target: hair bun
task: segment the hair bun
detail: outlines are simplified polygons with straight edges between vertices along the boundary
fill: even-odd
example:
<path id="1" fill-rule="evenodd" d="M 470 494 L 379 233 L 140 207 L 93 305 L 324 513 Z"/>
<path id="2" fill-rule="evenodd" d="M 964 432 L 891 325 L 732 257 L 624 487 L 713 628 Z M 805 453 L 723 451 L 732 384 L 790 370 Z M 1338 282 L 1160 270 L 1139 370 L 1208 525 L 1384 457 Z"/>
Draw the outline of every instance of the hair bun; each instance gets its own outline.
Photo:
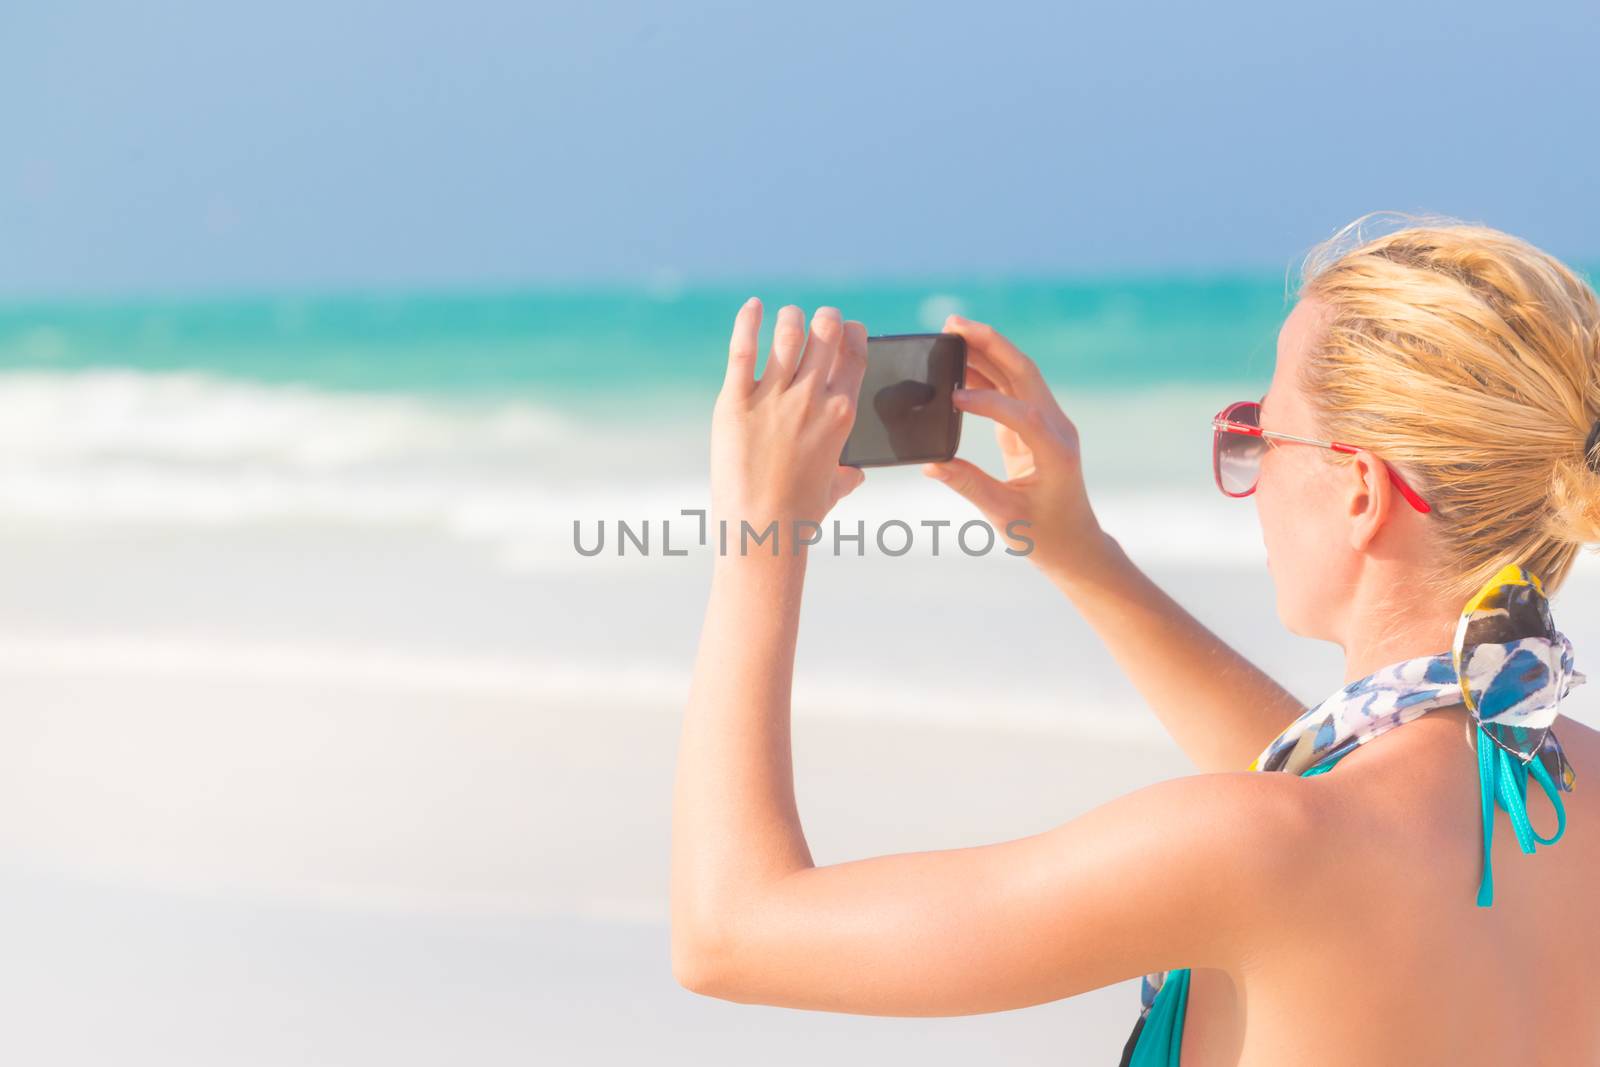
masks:
<path id="1" fill-rule="evenodd" d="M 1579 544 L 1600 543 L 1600 419 L 1597 419 L 1586 438 L 1582 455 L 1576 462 L 1566 459 L 1557 460 L 1553 474 L 1551 486 L 1552 522 L 1551 532 L 1567 542 Z"/>

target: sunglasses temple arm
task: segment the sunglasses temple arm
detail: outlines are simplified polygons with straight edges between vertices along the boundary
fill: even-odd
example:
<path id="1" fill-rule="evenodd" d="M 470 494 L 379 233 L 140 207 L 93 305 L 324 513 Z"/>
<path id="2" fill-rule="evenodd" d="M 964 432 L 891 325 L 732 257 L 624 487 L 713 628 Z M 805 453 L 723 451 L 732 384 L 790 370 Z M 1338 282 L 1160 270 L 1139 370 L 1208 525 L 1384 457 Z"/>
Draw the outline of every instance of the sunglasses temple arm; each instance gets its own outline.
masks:
<path id="1" fill-rule="evenodd" d="M 1385 464 L 1387 472 L 1392 483 L 1409 504 L 1419 512 L 1428 513 L 1432 509 L 1411 487 L 1406 484 L 1392 468 Z"/>

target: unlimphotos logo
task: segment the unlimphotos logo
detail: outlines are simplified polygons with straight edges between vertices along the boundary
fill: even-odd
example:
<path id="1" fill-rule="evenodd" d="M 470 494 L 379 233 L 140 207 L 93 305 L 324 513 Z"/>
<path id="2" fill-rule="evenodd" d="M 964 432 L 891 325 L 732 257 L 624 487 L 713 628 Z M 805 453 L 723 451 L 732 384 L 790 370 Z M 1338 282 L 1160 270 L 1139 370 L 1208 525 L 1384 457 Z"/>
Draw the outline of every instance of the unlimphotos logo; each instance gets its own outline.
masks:
<path id="1" fill-rule="evenodd" d="M 924 519 L 915 525 L 897 518 L 879 522 L 870 535 L 865 520 L 857 520 L 852 529 L 838 519 L 831 522 L 830 539 L 833 556 L 845 555 L 845 546 L 853 546 L 855 556 L 865 556 L 869 543 L 881 554 L 893 558 L 907 555 L 919 544 L 919 527 L 930 555 L 937 557 L 952 544 L 965 556 L 986 556 L 1000 545 L 1000 536 L 994 527 L 982 519 L 972 519 L 957 526 L 949 519 Z M 716 552 L 721 555 L 795 554 L 824 542 L 824 525 L 810 520 L 772 521 L 761 527 L 741 519 L 735 528 L 723 518 L 716 521 Z M 612 543 L 616 556 L 688 556 L 690 543 L 701 548 L 710 547 L 710 524 L 706 509 L 682 509 L 680 519 L 697 519 L 697 537 L 680 540 L 679 547 L 673 547 L 674 519 L 614 520 Z M 573 519 L 573 547 L 580 556 L 595 557 L 607 551 L 608 520 L 595 520 L 592 538 L 584 537 L 583 520 Z M 1035 541 L 1023 531 L 1033 525 L 1029 520 L 1015 519 L 1005 525 L 1005 555 L 1026 556 L 1032 553 Z M 656 552 L 652 550 L 652 528 L 659 530 Z"/>

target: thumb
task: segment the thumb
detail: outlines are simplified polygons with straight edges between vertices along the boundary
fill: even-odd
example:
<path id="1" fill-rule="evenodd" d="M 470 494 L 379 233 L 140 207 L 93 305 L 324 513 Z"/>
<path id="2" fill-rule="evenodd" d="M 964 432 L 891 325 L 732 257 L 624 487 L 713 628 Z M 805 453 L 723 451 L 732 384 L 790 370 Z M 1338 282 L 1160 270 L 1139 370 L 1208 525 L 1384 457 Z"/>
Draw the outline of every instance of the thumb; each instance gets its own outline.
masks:
<path id="1" fill-rule="evenodd" d="M 968 461 L 960 459 L 945 462 L 925 464 L 922 469 L 926 475 L 943 482 L 977 506 L 980 511 L 991 518 L 1000 512 L 1005 490 L 1003 484 Z"/>
<path id="2" fill-rule="evenodd" d="M 832 502 L 836 503 L 860 486 L 865 481 L 866 475 L 862 469 L 855 467 L 839 465 L 836 470 L 832 484 Z"/>

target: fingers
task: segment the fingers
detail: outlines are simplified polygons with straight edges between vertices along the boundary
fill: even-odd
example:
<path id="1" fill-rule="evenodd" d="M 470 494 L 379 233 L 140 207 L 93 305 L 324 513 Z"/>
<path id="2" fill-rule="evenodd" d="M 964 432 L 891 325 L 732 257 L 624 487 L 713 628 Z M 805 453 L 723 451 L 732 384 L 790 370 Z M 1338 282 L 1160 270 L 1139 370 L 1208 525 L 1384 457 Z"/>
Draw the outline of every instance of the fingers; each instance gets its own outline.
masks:
<path id="1" fill-rule="evenodd" d="M 1033 453 L 1060 451 L 1067 443 L 1054 433 L 1045 414 L 1041 408 L 996 390 L 978 390 L 962 389 L 953 394 L 954 405 L 962 410 L 993 419 L 997 423 L 1015 432 Z"/>
<path id="2" fill-rule="evenodd" d="M 826 382 L 841 347 L 843 328 L 839 309 L 823 305 L 813 313 L 810 335 L 800 359 L 791 386 L 820 390 Z"/>
<path id="3" fill-rule="evenodd" d="M 865 472 L 859 468 L 840 465 L 836 470 L 832 484 L 832 502 L 830 506 L 851 493 L 863 483 L 866 477 Z"/>
<path id="4" fill-rule="evenodd" d="M 945 332 L 957 333 L 967 339 L 969 362 L 973 362 L 1001 388 L 1019 396 L 1030 399 L 1048 390 L 1035 363 L 990 325 L 951 314 L 945 322 Z"/>
<path id="5" fill-rule="evenodd" d="M 762 315 L 762 305 L 757 297 L 751 296 L 737 312 L 730 342 L 724 388 L 742 395 L 752 390 L 755 385 L 754 370 L 758 356 L 759 332 Z"/>
<path id="6" fill-rule="evenodd" d="M 924 474 L 948 485 L 958 493 L 970 501 L 987 517 L 999 516 L 1002 512 L 1007 491 L 1004 484 L 966 460 L 955 459 L 946 462 L 925 464 L 922 469 Z"/>
<path id="7" fill-rule="evenodd" d="M 868 339 L 866 327 L 860 321 L 851 320 L 844 323 L 842 340 L 827 382 L 827 391 L 849 396 L 853 403 L 858 396 L 867 365 Z"/>
<path id="8" fill-rule="evenodd" d="M 974 366 L 969 362 L 965 376 L 965 388 L 972 389 L 995 389 L 1000 387 L 989 377 L 980 369 Z"/>
<path id="9" fill-rule="evenodd" d="M 967 368 L 969 375 L 975 373 L 983 376 L 990 382 L 992 387 L 1011 395 L 1021 395 L 1020 390 L 1014 386 L 1009 376 L 996 364 L 974 348 L 969 347 Z"/>
<path id="10" fill-rule="evenodd" d="M 771 347 L 761 381 L 762 386 L 783 388 L 788 386 L 794 376 L 806 339 L 804 311 L 796 305 L 786 305 L 780 309 L 775 322 Z"/>

